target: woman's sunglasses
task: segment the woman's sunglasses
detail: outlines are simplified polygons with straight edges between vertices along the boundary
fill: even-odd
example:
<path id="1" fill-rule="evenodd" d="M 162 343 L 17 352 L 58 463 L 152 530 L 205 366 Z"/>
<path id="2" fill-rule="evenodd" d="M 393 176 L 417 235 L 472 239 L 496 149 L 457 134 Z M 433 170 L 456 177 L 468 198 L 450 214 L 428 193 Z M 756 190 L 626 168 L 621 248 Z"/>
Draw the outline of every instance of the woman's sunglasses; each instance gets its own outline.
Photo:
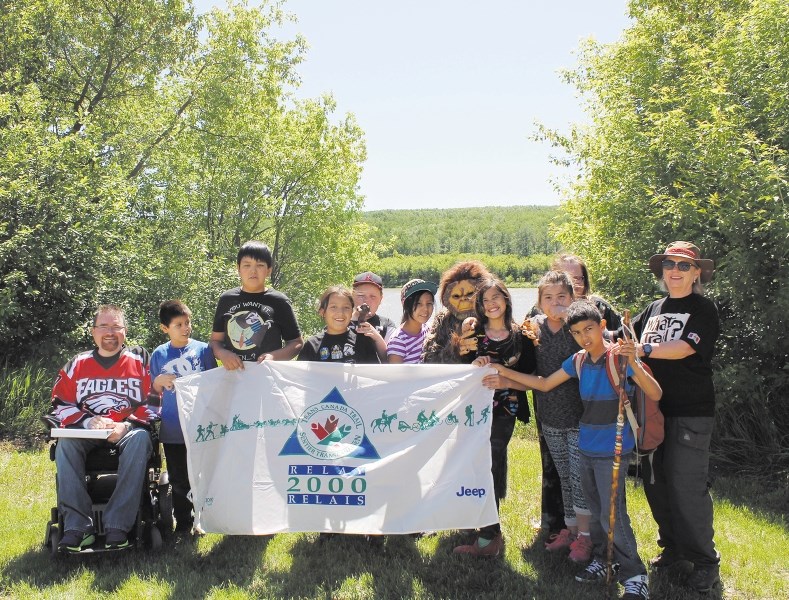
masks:
<path id="1" fill-rule="evenodd" d="M 673 270 L 675 266 L 682 272 L 688 272 L 693 267 L 697 265 L 689 262 L 676 262 L 670 259 L 666 259 L 661 262 L 663 270 Z"/>

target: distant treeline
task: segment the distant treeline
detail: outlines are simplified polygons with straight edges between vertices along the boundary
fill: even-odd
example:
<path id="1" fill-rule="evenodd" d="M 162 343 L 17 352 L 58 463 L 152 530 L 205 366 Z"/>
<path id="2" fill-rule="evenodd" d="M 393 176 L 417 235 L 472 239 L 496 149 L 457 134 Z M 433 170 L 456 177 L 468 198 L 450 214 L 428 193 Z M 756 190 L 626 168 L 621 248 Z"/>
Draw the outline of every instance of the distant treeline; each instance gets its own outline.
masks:
<path id="1" fill-rule="evenodd" d="M 380 241 L 387 242 L 388 248 L 381 249 L 378 253 L 382 258 L 393 256 L 464 254 L 514 255 L 523 257 L 538 254 L 554 254 L 560 246 L 549 234 L 549 226 L 552 220 L 557 217 L 558 207 L 550 206 L 517 206 L 513 207 L 500 207 L 371 211 L 362 214 L 363 220 L 378 230 Z"/>
<path id="2" fill-rule="evenodd" d="M 412 278 L 421 278 L 438 282 L 443 272 L 458 261 L 471 260 L 480 260 L 495 275 L 508 283 L 535 284 L 549 268 L 553 255 L 540 254 L 524 257 L 510 254 L 502 255 L 493 255 L 477 253 L 467 254 L 444 254 L 420 256 L 411 256 L 399 255 L 382 258 L 376 266 L 376 273 L 380 274 L 386 287 L 399 287 Z"/>

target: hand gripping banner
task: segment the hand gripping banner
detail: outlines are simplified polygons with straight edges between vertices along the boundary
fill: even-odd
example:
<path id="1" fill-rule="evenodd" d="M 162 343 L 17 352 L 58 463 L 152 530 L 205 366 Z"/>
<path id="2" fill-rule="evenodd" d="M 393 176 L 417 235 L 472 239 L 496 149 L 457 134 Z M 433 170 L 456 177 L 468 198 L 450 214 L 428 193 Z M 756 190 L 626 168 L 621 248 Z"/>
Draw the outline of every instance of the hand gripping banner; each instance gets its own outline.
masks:
<path id="1" fill-rule="evenodd" d="M 491 472 L 490 432 L 492 392 L 480 384 L 486 370 L 462 365 L 360 365 L 265 361 L 259 364 L 246 364 L 244 371 L 230 371 L 220 368 L 176 380 L 177 397 L 187 450 L 196 526 L 204 531 L 231 534 L 266 534 L 307 531 L 364 534 L 396 534 L 482 527 L 498 521 Z"/>

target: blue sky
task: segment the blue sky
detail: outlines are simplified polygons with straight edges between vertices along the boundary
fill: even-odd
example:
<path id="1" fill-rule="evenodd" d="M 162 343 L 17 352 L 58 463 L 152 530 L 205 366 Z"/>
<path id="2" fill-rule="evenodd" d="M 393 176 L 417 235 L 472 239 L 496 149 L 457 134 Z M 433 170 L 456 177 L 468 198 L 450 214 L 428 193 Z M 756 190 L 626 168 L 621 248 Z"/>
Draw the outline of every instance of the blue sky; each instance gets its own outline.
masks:
<path id="1" fill-rule="evenodd" d="M 297 96 L 314 97 L 329 91 L 337 101 L 339 115 L 352 112 L 365 133 L 368 153 L 360 186 L 367 210 L 398 208 L 441 208 L 559 203 L 559 197 L 550 180 L 571 175 L 549 163 L 550 146 L 532 139 L 535 120 L 560 131 L 585 119 L 574 89 L 560 80 L 559 69 L 574 67 L 579 41 L 590 36 L 602 42 L 614 42 L 628 25 L 625 0 L 555 0 L 551 2 L 520 0 L 289 0 L 284 7 L 299 18 L 297 23 L 281 31 L 284 38 L 300 32 L 311 46 L 299 70 L 303 82 Z M 220 0 L 196 0 L 198 13 L 226 4 Z"/>

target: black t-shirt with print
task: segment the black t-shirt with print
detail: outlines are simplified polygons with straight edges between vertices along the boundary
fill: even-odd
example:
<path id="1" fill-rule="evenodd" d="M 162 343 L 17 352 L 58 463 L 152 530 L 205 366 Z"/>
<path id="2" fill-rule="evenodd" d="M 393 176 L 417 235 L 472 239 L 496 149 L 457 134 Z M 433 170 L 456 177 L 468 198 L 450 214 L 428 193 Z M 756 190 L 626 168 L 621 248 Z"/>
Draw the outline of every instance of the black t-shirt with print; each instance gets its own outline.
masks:
<path id="1" fill-rule="evenodd" d="M 377 314 L 366 320 L 380 333 L 380 335 L 385 339 L 399 326 L 392 320 L 387 317 Z M 359 321 L 352 321 L 349 327 L 351 330 L 355 331 Z"/>
<path id="2" fill-rule="evenodd" d="M 341 334 L 330 334 L 324 331 L 306 340 L 296 360 L 303 361 L 330 362 L 364 364 L 376 364 L 380 362 L 373 339 L 364 335 L 358 336 L 355 331 L 349 329 Z"/>
<path id="3" fill-rule="evenodd" d="M 515 329 L 504 340 L 494 340 L 486 335 L 483 327 L 478 328 L 477 339 L 477 352 L 471 356 L 489 356 L 492 362 L 499 363 L 522 373 L 533 373 L 536 368 L 536 356 L 534 346 L 531 340 L 522 335 L 517 325 L 513 324 Z M 530 411 L 525 391 L 510 389 L 496 389 L 493 394 L 493 415 L 503 415 L 516 416 L 523 422 L 530 422 Z M 517 402 L 514 406 L 509 397 L 514 396 Z"/>
<path id="4" fill-rule="evenodd" d="M 219 299 L 213 323 L 213 332 L 224 333 L 224 347 L 240 356 L 243 361 L 255 361 L 263 354 L 281 349 L 286 341 L 299 338 L 301 334 L 292 305 L 286 295 L 273 289 L 267 289 L 263 292 L 251 293 L 235 288 L 223 293 Z"/>
<path id="5" fill-rule="evenodd" d="M 715 399 L 711 363 L 715 345 L 719 332 L 719 321 L 717 308 L 712 301 L 701 295 L 694 293 L 682 298 L 667 298 L 653 302 L 646 310 L 633 319 L 633 328 L 641 343 L 659 343 L 679 340 L 686 341 L 696 352 L 682 359 L 645 359 L 663 390 L 660 406 L 665 416 L 673 417 L 714 416 Z"/>

